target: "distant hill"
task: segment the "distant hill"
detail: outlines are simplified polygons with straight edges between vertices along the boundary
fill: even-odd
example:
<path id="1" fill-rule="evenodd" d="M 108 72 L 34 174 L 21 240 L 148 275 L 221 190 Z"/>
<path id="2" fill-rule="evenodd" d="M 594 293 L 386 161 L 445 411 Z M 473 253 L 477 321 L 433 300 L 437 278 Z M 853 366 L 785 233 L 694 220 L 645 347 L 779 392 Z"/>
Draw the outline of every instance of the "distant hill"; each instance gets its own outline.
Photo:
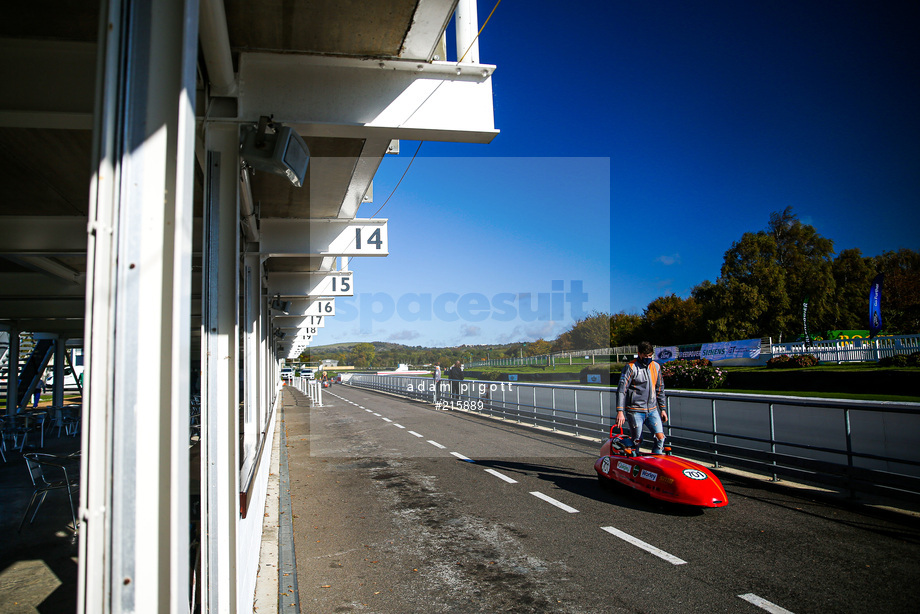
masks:
<path id="1" fill-rule="evenodd" d="M 375 352 L 379 353 L 389 351 L 402 351 L 413 352 L 430 351 L 448 353 L 474 349 L 481 351 L 487 349 L 498 352 L 512 347 L 516 348 L 520 346 L 522 342 L 505 344 L 492 344 L 466 345 L 446 347 L 408 346 L 403 344 L 379 341 L 371 342 L 346 342 L 317 346 L 310 346 L 306 349 L 313 357 L 331 354 L 346 353 L 359 343 L 369 343 L 374 346 Z"/>

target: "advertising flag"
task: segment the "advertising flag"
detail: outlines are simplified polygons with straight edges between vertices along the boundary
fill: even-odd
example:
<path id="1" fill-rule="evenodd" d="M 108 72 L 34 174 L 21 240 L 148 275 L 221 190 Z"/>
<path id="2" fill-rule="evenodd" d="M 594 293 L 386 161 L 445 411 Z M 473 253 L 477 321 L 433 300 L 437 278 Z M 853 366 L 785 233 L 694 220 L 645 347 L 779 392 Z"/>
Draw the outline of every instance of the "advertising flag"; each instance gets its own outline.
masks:
<path id="1" fill-rule="evenodd" d="M 881 311 L 881 291 L 884 278 L 884 274 L 878 274 L 874 279 L 871 285 L 869 299 L 869 339 L 874 338 L 881 330 L 883 325 Z"/>
<path id="2" fill-rule="evenodd" d="M 811 347 L 811 340 L 808 332 L 808 328 L 807 315 L 809 298 L 807 297 L 803 300 L 802 308 L 802 312 L 804 335 L 804 340 L 806 347 Z"/>

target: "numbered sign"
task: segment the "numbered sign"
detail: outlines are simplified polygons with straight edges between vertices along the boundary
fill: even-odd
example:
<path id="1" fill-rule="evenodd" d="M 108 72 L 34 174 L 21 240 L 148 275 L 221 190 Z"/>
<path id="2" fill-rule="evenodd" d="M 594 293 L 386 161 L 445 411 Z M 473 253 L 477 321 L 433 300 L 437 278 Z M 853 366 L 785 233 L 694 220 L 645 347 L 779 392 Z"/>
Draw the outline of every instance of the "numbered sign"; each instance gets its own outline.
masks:
<path id="1" fill-rule="evenodd" d="M 277 326 L 284 328 L 303 328 L 307 327 L 316 328 L 324 328 L 326 325 L 327 316 L 316 316 L 310 315 L 306 316 L 301 315 L 297 316 L 276 316 L 274 320 Z"/>
<path id="2" fill-rule="evenodd" d="M 308 315 L 323 317 L 330 317 L 335 315 L 335 303 L 334 299 L 329 299 L 327 300 L 317 300 L 313 302 L 310 308 L 305 313 Z"/>
<path id="3" fill-rule="evenodd" d="M 298 256 L 388 256 L 387 219 L 364 219 L 342 220 L 335 219 L 297 220 L 263 219 L 261 223 L 261 254 L 272 257 Z"/>
<path id="4" fill-rule="evenodd" d="M 324 326 L 324 322 L 327 317 L 331 317 L 335 315 L 335 301 L 333 297 L 326 299 L 291 299 L 288 315 L 275 317 L 300 317 L 313 316 L 323 318 L 322 322 L 316 321 L 310 323 L 310 325 L 319 326 Z"/>
<path id="5" fill-rule="evenodd" d="M 289 297 L 317 297 L 354 296 L 354 291 L 352 275 L 352 271 L 339 271 L 324 273 L 303 273 L 277 272 L 268 274 L 268 287 L 270 295 L 279 295 L 284 298 Z"/>

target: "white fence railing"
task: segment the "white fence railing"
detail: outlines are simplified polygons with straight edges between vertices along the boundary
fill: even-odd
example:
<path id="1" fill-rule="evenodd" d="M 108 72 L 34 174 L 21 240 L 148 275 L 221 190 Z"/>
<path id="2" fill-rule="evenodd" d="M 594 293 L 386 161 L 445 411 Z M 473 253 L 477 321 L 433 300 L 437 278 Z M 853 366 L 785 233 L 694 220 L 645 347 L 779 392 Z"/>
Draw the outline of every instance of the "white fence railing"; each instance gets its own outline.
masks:
<path id="1" fill-rule="evenodd" d="M 785 354 L 791 355 L 813 354 L 822 362 L 834 362 L 832 363 L 878 361 L 879 359 L 900 354 L 909 354 L 920 351 L 920 335 L 900 335 L 887 337 L 877 337 L 873 339 L 855 339 L 816 341 L 807 346 L 802 341 L 782 344 L 772 344 L 772 352 L 774 356 Z"/>
<path id="2" fill-rule="evenodd" d="M 636 355 L 637 350 L 636 346 L 622 346 L 614 348 L 603 348 L 597 349 L 556 352 L 534 356 L 504 358 L 482 359 L 472 360 L 467 368 L 476 368 L 504 366 L 546 365 L 551 366 L 555 365 L 557 360 L 567 360 L 569 364 L 573 364 L 573 358 L 590 360 L 595 365 L 597 357 L 608 358 L 612 357 L 614 361 L 631 358 Z"/>
<path id="3" fill-rule="evenodd" d="M 815 341 L 808 345 L 801 341 L 786 343 L 771 343 L 769 337 L 763 337 L 761 351 L 763 356 L 812 354 L 817 356 L 820 362 L 840 363 L 845 362 L 872 362 L 893 355 L 920 352 L 920 334 L 877 337 L 871 340 L 862 338 Z M 509 358 L 472 361 L 467 368 L 479 368 L 495 366 L 555 365 L 557 359 L 568 358 L 571 365 L 571 357 L 590 357 L 593 365 L 595 356 L 609 356 L 618 361 L 621 357 L 629 358 L 637 352 L 635 345 L 622 347 L 559 353 L 519 358 Z"/>
<path id="4" fill-rule="evenodd" d="M 290 380 L 292 386 L 309 398 L 314 406 L 322 407 L 322 381 L 312 378 L 297 376 Z"/>

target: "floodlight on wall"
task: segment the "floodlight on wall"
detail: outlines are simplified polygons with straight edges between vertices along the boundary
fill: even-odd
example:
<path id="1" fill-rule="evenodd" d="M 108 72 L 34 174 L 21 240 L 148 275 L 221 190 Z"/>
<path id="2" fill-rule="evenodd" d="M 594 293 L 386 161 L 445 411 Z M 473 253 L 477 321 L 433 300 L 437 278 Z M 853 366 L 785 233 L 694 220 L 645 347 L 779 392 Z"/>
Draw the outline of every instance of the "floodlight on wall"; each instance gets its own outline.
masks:
<path id="1" fill-rule="evenodd" d="M 275 329 L 273 334 L 276 338 L 281 339 L 283 339 L 286 335 L 287 334 L 279 329 Z"/>
<path id="2" fill-rule="evenodd" d="M 301 137 L 292 129 L 273 122 L 269 116 L 261 116 L 258 126 L 249 125 L 242 128 L 240 156 L 254 169 L 286 176 L 295 187 L 303 187 L 310 156 L 309 149 Z"/>

